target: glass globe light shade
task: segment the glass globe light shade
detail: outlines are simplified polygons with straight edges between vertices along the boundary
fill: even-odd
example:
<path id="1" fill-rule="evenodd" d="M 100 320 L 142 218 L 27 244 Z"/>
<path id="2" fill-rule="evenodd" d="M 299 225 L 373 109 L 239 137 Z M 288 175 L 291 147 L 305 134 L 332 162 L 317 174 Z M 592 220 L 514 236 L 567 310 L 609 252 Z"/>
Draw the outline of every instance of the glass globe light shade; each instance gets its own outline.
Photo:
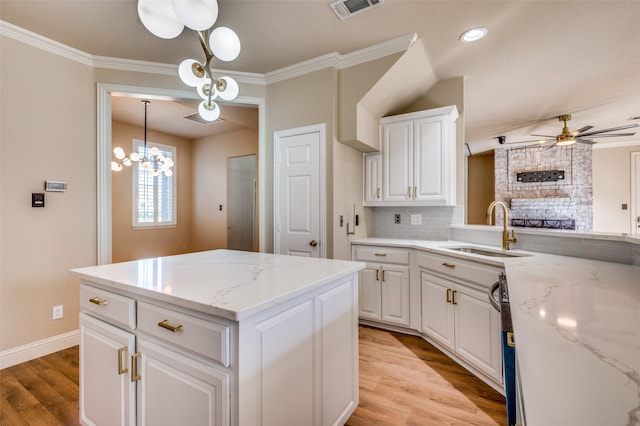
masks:
<path id="1" fill-rule="evenodd" d="M 125 153 L 123 149 L 120 147 L 116 147 L 113 151 L 116 158 L 118 159 L 122 159 L 125 157 Z"/>
<path id="2" fill-rule="evenodd" d="M 218 27 L 211 32 L 209 42 L 210 47 L 215 57 L 222 61 L 231 61 L 237 58 L 241 49 L 241 43 L 236 33 L 231 29 L 227 27 Z"/>
<path id="3" fill-rule="evenodd" d="M 164 163 L 170 167 L 171 167 L 175 164 L 174 163 L 172 159 L 167 157 L 166 159 L 165 157 Z"/>
<path id="4" fill-rule="evenodd" d="M 191 87 L 196 87 L 204 81 L 206 76 L 203 65 L 197 61 L 193 59 L 187 59 L 183 60 L 179 66 L 178 72 L 179 76 L 183 83 Z"/>
<path id="5" fill-rule="evenodd" d="M 165 157 L 161 154 L 163 153 L 159 153 L 156 157 L 157 160 L 161 162 L 163 162 Z"/>
<path id="6" fill-rule="evenodd" d="M 126 166 L 131 166 L 132 162 L 130 158 L 126 158 L 123 160 L 123 164 Z"/>
<path id="7" fill-rule="evenodd" d="M 171 3 L 176 16 L 180 19 L 183 24 L 196 31 L 203 31 L 212 27 L 218 16 L 218 7 L 217 0 L 172 0 Z"/>
<path id="8" fill-rule="evenodd" d="M 208 121 L 215 121 L 220 115 L 220 110 L 216 103 L 212 101 L 209 103 L 206 99 L 199 104 L 198 111 L 202 118 Z"/>
<path id="9" fill-rule="evenodd" d="M 197 86 L 197 92 L 200 97 L 205 100 L 209 100 L 209 91 L 211 87 L 211 80 L 206 80 L 206 81 Z M 213 89 L 213 93 L 211 97 L 211 99 L 215 99 L 218 95 L 218 94 L 214 85 Z"/>
<path id="10" fill-rule="evenodd" d="M 238 96 L 239 92 L 239 87 L 236 81 L 230 77 L 226 76 L 220 78 L 218 82 L 218 95 L 221 99 L 225 100 L 229 100 L 229 101 L 234 99 Z M 224 87 L 223 90 L 220 86 Z"/>
<path id="11" fill-rule="evenodd" d="M 130 157 L 131 161 L 136 162 L 140 159 L 140 157 L 138 153 L 133 152 L 133 153 L 130 154 Z"/>
<path id="12" fill-rule="evenodd" d="M 172 170 L 168 170 L 163 173 L 168 177 L 171 177 L 173 175 L 173 171 Z"/>
<path id="13" fill-rule="evenodd" d="M 160 38 L 167 39 L 172 39 L 176 37 L 182 32 L 184 25 L 178 18 L 174 10 L 170 0 L 138 0 L 137 8 L 139 17 L 143 24 L 151 33 Z"/>
<path id="14" fill-rule="evenodd" d="M 158 156 L 156 155 L 160 154 L 160 150 L 156 147 L 152 147 L 150 150 L 150 154 L 153 156 Z"/>
<path id="15" fill-rule="evenodd" d="M 144 170 L 148 170 L 152 168 L 151 162 L 149 160 L 145 159 L 144 158 L 142 164 L 141 162 L 141 166 Z"/>
<path id="16" fill-rule="evenodd" d="M 111 164 L 111 170 L 114 171 L 118 171 L 122 170 L 122 165 L 114 161 L 112 161 Z"/>
<path id="17" fill-rule="evenodd" d="M 161 164 L 163 165 L 159 168 L 164 172 L 165 172 L 169 170 L 170 168 L 171 167 L 166 164 Z"/>
<path id="18" fill-rule="evenodd" d="M 152 174 L 152 176 L 158 176 L 160 173 L 160 171 L 156 169 L 153 169 Z"/>

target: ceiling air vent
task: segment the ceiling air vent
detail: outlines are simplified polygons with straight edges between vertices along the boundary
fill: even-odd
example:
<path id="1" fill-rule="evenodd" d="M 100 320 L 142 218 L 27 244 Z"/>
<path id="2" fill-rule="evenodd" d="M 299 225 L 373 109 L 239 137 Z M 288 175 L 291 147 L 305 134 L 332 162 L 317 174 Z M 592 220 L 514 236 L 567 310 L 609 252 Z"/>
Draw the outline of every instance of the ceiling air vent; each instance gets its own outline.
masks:
<path id="1" fill-rule="evenodd" d="M 382 4 L 385 0 L 338 0 L 328 4 L 331 8 L 341 20 L 345 19 L 363 11 Z"/>
<path id="2" fill-rule="evenodd" d="M 196 112 L 185 116 L 183 116 L 183 118 L 197 122 L 203 124 L 210 124 L 223 121 L 225 120 L 221 118 L 219 118 L 213 121 L 208 121 L 202 118 L 199 113 Z"/>

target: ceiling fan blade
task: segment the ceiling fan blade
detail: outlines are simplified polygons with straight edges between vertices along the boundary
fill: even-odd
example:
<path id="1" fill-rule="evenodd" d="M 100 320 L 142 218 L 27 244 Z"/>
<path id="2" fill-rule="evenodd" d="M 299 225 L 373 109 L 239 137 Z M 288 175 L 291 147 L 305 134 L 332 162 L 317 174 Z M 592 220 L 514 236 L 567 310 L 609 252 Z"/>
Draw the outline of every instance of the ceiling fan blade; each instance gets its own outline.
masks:
<path id="1" fill-rule="evenodd" d="M 576 142 L 585 144 L 592 145 L 598 142 L 592 140 L 579 138 L 576 138 Z"/>
<path id="2" fill-rule="evenodd" d="M 555 139 L 556 136 L 550 135 L 544 135 L 534 134 L 529 135 L 531 136 L 538 137 L 542 137 L 546 139 L 552 138 L 550 139 Z"/>
<path id="3" fill-rule="evenodd" d="M 602 138 L 605 137 L 614 137 L 629 136 L 633 136 L 637 133 L 617 133 L 615 134 L 601 134 L 590 135 L 592 136 L 582 134 L 582 135 L 577 136 L 577 138 L 584 137 Z"/>
<path id="4" fill-rule="evenodd" d="M 577 136 L 584 132 L 593 128 L 593 126 L 585 126 L 573 132 L 572 133 L 573 136 Z"/>
<path id="5" fill-rule="evenodd" d="M 634 128 L 640 126 L 639 124 L 630 124 L 628 125 L 627 125 L 611 128 L 594 131 L 581 134 L 580 136 L 592 136 L 598 134 L 610 132 L 627 129 Z"/>
<path id="6" fill-rule="evenodd" d="M 548 142 L 553 141 L 555 141 L 555 136 L 553 139 L 549 139 L 541 140 L 538 139 L 534 140 L 521 141 L 511 142 L 506 142 L 505 145 L 527 144 L 535 145 L 533 144 L 541 145 Z"/>

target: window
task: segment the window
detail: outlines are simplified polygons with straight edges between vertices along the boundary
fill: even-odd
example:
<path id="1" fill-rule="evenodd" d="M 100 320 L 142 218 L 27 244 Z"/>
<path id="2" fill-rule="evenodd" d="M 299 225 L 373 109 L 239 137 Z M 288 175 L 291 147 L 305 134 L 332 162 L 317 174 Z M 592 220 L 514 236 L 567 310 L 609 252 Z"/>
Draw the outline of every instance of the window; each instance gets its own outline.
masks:
<path id="1" fill-rule="evenodd" d="M 162 156 L 171 158 L 174 162 L 173 171 L 173 176 L 167 176 L 161 171 L 155 176 L 152 170 L 145 170 L 140 167 L 141 160 L 134 163 L 132 172 L 133 178 L 133 228 L 146 228 L 176 226 L 176 214 L 176 148 L 147 141 L 147 152 L 152 147 L 158 147 Z M 133 152 L 137 152 L 141 159 L 145 156 L 143 140 L 133 139 Z"/>

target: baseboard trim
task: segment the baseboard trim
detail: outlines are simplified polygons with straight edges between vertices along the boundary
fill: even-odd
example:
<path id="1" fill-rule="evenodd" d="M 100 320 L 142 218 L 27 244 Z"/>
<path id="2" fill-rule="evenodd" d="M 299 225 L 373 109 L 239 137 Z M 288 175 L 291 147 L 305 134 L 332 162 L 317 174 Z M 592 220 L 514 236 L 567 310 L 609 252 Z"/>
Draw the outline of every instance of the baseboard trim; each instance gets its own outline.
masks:
<path id="1" fill-rule="evenodd" d="M 9 367 L 47 355 L 79 344 L 79 330 L 75 330 L 70 332 L 48 338 L 4 351 L 0 352 L 0 370 Z"/>

